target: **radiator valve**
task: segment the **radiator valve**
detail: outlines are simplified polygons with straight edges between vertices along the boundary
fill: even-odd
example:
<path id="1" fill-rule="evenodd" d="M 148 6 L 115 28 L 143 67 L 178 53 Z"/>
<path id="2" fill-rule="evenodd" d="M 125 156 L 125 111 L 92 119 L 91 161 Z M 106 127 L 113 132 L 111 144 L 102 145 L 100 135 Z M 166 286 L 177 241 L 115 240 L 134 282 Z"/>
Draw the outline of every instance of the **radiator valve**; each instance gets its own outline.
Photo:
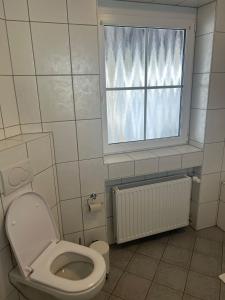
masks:
<path id="1" fill-rule="evenodd" d="M 201 183 L 201 179 L 199 177 L 195 176 L 193 176 L 192 179 L 194 183 L 196 183 L 200 184 Z"/>

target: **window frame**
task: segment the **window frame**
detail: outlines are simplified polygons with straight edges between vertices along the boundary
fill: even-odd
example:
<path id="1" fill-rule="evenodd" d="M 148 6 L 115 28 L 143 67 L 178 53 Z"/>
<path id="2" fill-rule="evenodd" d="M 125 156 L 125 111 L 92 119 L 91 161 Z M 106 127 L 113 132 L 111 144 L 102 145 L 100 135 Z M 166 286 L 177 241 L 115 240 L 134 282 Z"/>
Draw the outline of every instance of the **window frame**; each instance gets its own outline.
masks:
<path id="1" fill-rule="evenodd" d="M 192 80 L 195 33 L 195 21 L 192 19 L 188 20 L 165 18 L 165 15 L 161 18 L 141 16 L 113 14 L 101 14 L 99 22 L 99 29 L 100 75 L 100 87 L 102 103 L 102 117 L 103 139 L 103 144 L 104 154 L 112 154 L 136 151 L 171 146 L 186 144 L 188 143 L 189 126 L 190 118 L 191 94 Z M 105 60 L 104 29 L 104 25 L 115 26 L 147 27 L 171 29 L 181 29 L 186 31 L 185 36 L 185 43 L 183 67 L 183 75 L 180 117 L 180 136 L 174 137 L 156 139 L 141 141 L 124 142 L 115 144 L 108 144 L 107 115 L 106 99 Z"/>

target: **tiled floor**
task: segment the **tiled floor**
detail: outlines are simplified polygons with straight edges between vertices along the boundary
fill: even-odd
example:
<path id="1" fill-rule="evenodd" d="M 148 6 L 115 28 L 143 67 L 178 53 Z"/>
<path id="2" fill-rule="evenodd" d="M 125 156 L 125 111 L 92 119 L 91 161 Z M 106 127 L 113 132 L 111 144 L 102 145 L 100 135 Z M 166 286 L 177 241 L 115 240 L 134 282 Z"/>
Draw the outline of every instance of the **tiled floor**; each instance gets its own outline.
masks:
<path id="1" fill-rule="evenodd" d="M 111 247 L 110 252 L 110 260 L 111 266 L 110 275 L 102 291 L 94 300 L 118 300 L 122 299 L 127 300 L 211 300 L 225 300 L 225 285 L 218 279 L 218 275 L 225 271 L 225 233 L 216 227 L 209 228 L 196 232 L 189 227 L 187 228 L 178 230 L 132 242 L 124 245 Z"/>

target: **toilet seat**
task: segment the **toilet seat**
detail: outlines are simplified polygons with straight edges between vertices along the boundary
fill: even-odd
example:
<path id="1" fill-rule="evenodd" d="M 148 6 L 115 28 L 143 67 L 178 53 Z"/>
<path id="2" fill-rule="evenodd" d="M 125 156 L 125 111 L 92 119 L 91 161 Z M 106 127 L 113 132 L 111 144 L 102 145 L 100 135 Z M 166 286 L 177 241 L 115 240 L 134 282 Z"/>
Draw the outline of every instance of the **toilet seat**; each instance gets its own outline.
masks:
<path id="1" fill-rule="evenodd" d="M 31 266 L 32 272 L 30 275 L 30 279 L 37 282 L 48 286 L 61 291 L 69 293 L 79 293 L 85 291 L 94 287 L 100 281 L 105 277 L 105 264 L 104 260 L 101 255 L 94 251 L 86 247 L 80 245 L 65 241 L 61 241 L 57 243 L 53 242 L 38 258 Z M 90 259 L 94 266 L 94 268 L 90 275 L 83 279 L 74 281 L 72 280 L 63 278 L 53 274 L 50 269 L 52 264 L 57 257 L 62 254 L 69 253 L 80 255 Z"/>
<path id="2" fill-rule="evenodd" d="M 7 235 L 9 240 L 22 275 L 30 282 L 39 283 L 39 286 L 48 287 L 55 291 L 59 294 L 70 295 L 92 294 L 93 290 L 102 286 L 106 273 L 105 261 L 101 255 L 93 249 L 70 242 L 60 241 L 58 231 L 50 211 L 44 199 L 39 194 L 32 192 L 21 195 L 12 202 L 7 212 L 5 224 Z M 84 279 L 76 280 L 66 279 L 55 274 L 51 268 L 57 265 L 56 259 L 64 254 L 68 263 L 83 262 L 81 255 L 93 265 L 93 270 Z M 73 256 L 68 255 L 65 255 L 69 253 Z"/>

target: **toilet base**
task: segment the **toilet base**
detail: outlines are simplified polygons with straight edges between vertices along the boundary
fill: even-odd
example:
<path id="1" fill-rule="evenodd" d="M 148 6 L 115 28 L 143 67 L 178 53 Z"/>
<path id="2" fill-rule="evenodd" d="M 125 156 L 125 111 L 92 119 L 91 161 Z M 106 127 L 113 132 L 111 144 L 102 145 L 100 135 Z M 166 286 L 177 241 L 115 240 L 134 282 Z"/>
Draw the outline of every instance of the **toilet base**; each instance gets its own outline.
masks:
<path id="1" fill-rule="evenodd" d="M 58 291 L 57 292 L 50 288 L 42 286 L 40 287 L 37 283 L 33 282 L 32 282 L 28 279 L 23 278 L 17 269 L 15 269 L 10 272 L 10 280 L 11 282 L 24 297 L 29 300 L 88 300 L 93 298 L 100 292 L 104 285 L 105 281 L 106 280 L 102 280 L 102 282 L 90 292 L 81 294 L 71 295 L 73 294 L 67 295 L 62 293 Z"/>

